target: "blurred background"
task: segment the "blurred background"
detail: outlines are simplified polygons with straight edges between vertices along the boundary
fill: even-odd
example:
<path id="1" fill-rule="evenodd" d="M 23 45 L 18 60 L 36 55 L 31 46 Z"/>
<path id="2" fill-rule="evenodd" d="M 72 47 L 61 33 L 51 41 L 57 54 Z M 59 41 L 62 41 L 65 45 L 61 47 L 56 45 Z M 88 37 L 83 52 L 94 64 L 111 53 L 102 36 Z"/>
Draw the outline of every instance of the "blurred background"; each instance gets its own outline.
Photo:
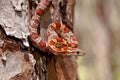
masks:
<path id="1" fill-rule="evenodd" d="M 80 80 L 120 80 L 120 0 L 76 0 L 74 18 L 74 31 L 79 41 L 79 48 L 83 49 L 86 53 L 86 54 L 87 55 L 78 57 L 77 61 L 78 63 L 78 71 Z"/>

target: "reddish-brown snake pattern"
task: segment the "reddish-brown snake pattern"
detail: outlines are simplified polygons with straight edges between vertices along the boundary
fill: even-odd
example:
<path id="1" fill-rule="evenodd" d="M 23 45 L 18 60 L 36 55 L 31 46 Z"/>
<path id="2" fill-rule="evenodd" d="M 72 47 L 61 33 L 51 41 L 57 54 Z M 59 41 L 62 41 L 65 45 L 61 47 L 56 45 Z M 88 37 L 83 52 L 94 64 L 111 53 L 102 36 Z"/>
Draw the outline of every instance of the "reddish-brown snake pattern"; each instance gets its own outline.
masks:
<path id="1" fill-rule="evenodd" d="M 33 15 L 31 20 L 30 21 L 29 32 L 30 30 L 30 38 L 33 44 L 40 50 L 46 52 L 50 52 L 56 55 L 60 54 L 61 56 L 61 54 L 68 55 L 82 55 L 84 54 L 81 50 L 77 48 L 78 44 L 78 42 L 75 36 L 72 32 L 66 25 L 61 23 L 57 21 L 50 24 L 47 29 L 47 38 L 46 36 L 47 41 L 44 41 L 41 36 L 38 32 L 38 29 L 37 31 L 39 24 L 40 26 L 40 17 L 42 16 L 45 9 L 50 6 L 52 0 L 41 0 L 41 3 L 40 1 L 37 7 L 36 7 L 34 15 Z"/>

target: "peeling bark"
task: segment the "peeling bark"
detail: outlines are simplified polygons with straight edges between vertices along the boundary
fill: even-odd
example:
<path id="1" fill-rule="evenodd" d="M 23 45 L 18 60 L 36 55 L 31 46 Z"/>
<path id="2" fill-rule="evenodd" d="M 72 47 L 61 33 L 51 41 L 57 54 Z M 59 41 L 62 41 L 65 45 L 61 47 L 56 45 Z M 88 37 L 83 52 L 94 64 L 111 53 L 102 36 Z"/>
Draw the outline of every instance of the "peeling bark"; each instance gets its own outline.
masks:
<path id="1" fill-rule="evenodd" d="M 34 0 L 11 0 L 3 1 L 5 0 L 0 0 L 0 26 L 1 24 L 0 29 L 0 80 L 76 80 L 77 78 L 77 70 L 76 72 L 77 65 L 74 56 L 54 56 L 54 55 L 42 52 L 36 49 L 28 39 L 29 31 L 28 29 L 29 21 L 31 17 L 38 2 L 38 0 L 32 1 Z M 45 41 L 46 33 L 46 29 L 48 25 L 52 22 L 52 20 L 56 19 L 57 17 L 62 18 L 63 22 L 70 26 L 71 29 L 73 29 L 73 11 L 72 7 L 74 6 L 74 0 L 53 0 L 53 7 L 55 14 L 53 14 L 51 15 L 51 13 L 48 9 L 46 12 L 43 16 L 41 20 L 41 24 L 40 26 L 41 28 L 39 32 L 42 33 L 42 37 L 44 38 Z M 51 16 L 53 16 L 54 19 L 51 19 Z M 58 12 L 60 14 L 56 15 Z M 64 2 L 67 1 L 67 3 Z M 58 5 L 56 4 L 59 3 Z"/>

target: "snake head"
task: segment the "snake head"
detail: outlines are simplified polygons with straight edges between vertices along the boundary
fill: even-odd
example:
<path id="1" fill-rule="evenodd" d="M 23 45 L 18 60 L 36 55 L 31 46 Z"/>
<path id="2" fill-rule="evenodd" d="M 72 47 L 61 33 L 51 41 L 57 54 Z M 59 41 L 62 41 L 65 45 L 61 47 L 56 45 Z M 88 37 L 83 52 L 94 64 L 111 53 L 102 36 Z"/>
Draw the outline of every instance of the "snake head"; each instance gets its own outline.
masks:
<path id="1" fill-rule="evenodd" d="M 85 55 L 85 52 L 82 50 L 78 48 L 68 48 L 67 53 L 64 55 L 72 55 L 81 56 Z"/>

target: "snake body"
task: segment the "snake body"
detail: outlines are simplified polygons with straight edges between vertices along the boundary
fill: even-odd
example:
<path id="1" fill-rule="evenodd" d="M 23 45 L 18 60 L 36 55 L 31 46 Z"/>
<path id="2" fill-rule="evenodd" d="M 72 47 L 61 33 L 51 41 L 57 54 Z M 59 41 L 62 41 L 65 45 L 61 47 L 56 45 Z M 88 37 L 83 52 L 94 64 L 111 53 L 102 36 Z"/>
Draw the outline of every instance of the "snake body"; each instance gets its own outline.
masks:
<path id="1" fill-rule="evenodd" d="M 30 21 L 29 32 L 30 30 L 30 38 L 33 44 L 40 50 L 46 52 L 51 52 L 56 55 L 61 54 L 68 54 L 72 55 L 70 54 L 75 55 L 73 54 L 77 55 L 76 54 L 78 55 L 81 51 L 81 50 L 77 48 L 78 44 L 78 42 L 75 36 L 69 28 L 65 25 L 57 21 L 50 24 L 47 29 L 47 41 L 44 41 L 41 36 L 42 35 L 38 34 L 38 26 L 40 23 L 40 18 L 43 14 L 44 10 L 51 4 L 51 0 L 41 0 L 41 2 L 39 2 L 37 7 L 36 7 L 34 15 L 33 15 L 31 20 Z M 80 54 L 81 55 L 84 53 Z"/>

